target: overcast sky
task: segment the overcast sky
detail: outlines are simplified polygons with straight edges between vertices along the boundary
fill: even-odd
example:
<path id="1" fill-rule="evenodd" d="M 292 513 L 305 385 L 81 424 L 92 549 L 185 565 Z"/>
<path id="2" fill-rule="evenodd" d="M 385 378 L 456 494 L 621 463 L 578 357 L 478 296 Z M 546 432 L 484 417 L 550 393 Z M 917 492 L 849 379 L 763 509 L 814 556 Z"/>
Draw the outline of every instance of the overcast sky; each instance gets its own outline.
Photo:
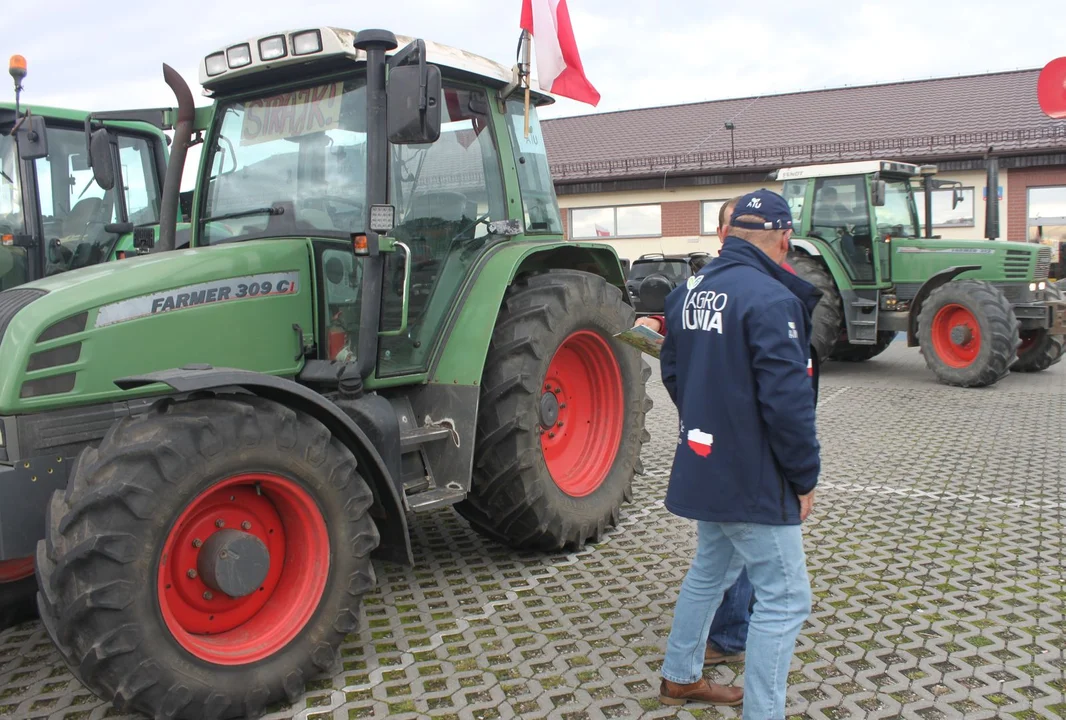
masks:
<path id="1" fill-rule="evenodd" d="M 645 0 L 567 0 L 588 77 L 603 96 L 598 108 L 563 99 L 541 114 L 547 117 L 820 88 L 1038 67 L 1066 53 L 1066 31 L 1061 0 L 1020 0 L 994 3 L 948 0 L 873 2 L 822 0 L 725 4 L 703 0 L 661 0 L 657 8 Z M 352 28 L 377 27 L 457 46 L 509 65 L 514 62 L 521 0 L 393 0 L 386 2 L 184 0 L 173 2 L 117 0 L 102 4 L 73 0 L 53 0 L 35 4 L 10 0 L 0 18 L 0 47 L 27 57 L 29 69 L 23 101 L 97 110 L 172 105 L 175 99 L 162 81 L 161 63 L 169 63 L 185 76 L 198 105 L 206 104 L 197 81 L 199 59 L 222 45 L 273 31 L 327 25 Z"/>

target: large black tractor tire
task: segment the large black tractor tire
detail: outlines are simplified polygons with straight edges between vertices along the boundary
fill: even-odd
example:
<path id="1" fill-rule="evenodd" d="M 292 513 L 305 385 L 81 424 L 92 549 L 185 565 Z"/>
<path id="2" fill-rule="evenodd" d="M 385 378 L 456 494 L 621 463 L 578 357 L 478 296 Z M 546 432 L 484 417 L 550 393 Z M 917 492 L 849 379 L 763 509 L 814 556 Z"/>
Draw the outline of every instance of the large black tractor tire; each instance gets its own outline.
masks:
<path id="1" fill-rule="evenodd" d="M 48 510 L 45 539 L 37 543 L 38 603 L 45 628 L 74 675 L 86 686 L 124 712 L 140 712 L 154 718 L 209 720 L 259 716 L 281 698 L 294 702 L 304 691 L 306 681 L 333 668 L 340 642 L 358 627 L 362 597 L 376 584 L 369 555 L 381 539 L 368 511 L 374 499 L 351 451 L 311 416 L 258 397 L 229 395 L 178 402 L 163 400 L 145 414 L 116 422 L 98 448 L 82 451 L 65 490 L 54 493 Z"/>
<path id="2" fill-rule="evenodd" d="M 820 358 L 830 358 L 840 336 L 844 323 L 844 314 L 841 296 L 833 279 L 823 263 L 802 252 L 793 251 L 788 254 L 787 262 L 795 271 L 797 275 L 813 285 L 822 292 L 822 296 L 812 315 L 811 343 Z"/>
<path id="3" fill-rule="evenodd" d="M 895 339 L 897 331 L 878 331 L 876 343 L 871 345 L 847 343 L 846 338 L 841 340 L 834 349 L 829 359 L 846 362 L 862 362 L 873 358 L 885 351 Z"/>
<path id="4" fill-rule="evenodd" d="M 992 385 L 1006 375 L 1017 358 L 1020 324 L 1008 300 L 999 290 L 988 282 L 976 280 L 949 281 L 933 291 L 923 303 L 918 318 L 918 340 L 927 366 L 943 384 L 961 387 L 982 387 Z"/>
<path id="5" fill-rule="evenodd" d="M 579 548 L 589 541 L 598 542 L 606 528 L 617 525 L 621 504 L 632 499 L 632 477 L 643 472 L 640 455 L 643 444 L 651 438 L 645 428 L 645 415 L 652 405 L 645 388 L 650 369 L 638 350 L 612 337 L 633 325 L 636 313 L 624 302 L 621 292 L 596 275 L 579 271 L 557 270 L 518 278 L 507 293 L 498 314 L 482 380 L 471 494 L 455 508 L 483 535 L 515 548 L 548 551 Z"/>
<path id="6" fill-rule="evenodd" d="M 1022 342 L 1018 350 L 1018 358 L 1011 368 L 1014 372 L 1039 372 L 1045 370 L 1061 361 L 1066 343 L 1066 337 L 1059 335 L 1051 335 L 1045 328 L 1023 332 L 1021 336 Z M 1063 291 L 1053 284 L 1049 284 L 1046 291 L 1049 300 L 1057 301 L 1063 299 Z"/>
<path id="7" fill-rule="evenodd" d="M 0 583 L 0 631 L 22 623 L 36 619 L 38 615 L 36 602 L 37 582 L 31 562 L 24 570 L 19 561 L 10 561 L 6 563 L 0 563 L 0 575 L 3 579 Z"/>

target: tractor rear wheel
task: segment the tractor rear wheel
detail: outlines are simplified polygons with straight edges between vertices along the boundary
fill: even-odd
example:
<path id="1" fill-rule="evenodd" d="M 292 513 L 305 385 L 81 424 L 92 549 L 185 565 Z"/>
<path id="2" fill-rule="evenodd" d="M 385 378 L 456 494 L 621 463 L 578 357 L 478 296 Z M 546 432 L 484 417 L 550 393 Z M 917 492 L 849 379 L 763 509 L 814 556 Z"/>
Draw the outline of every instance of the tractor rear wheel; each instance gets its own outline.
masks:
<path id="1" fill-rule="evenodd" d="M 636 316 L 619 291 L 597 275 L 578 271 L 555 270 L 518 279 L 505 296 L 496 324 L 483 375 L 472 486 L 468 498 L 455 507 L 478 532 L 516 548 L 544 550 L 577 549 L 590 540 L 597 542 L 606 528 L 617 523 L 622 502 L 631 500 L 633 475 L 644 472 L 639 459 L 643 443 L 651 438 L 645 429 L 645 415 L 652 405 L 644 389 L 651 370 L 638 351 L 612 336 L 632 326 Z"/>
<path id="2" fill-rule="evenodd" d="M 1042 371 L 1061 361 L 1066 341 L 1066 337 L 1059 335 L 1050 335 L 1046 329 L 1027 330 L 1021 333 L 1021 344 L 1018 350 L 1018 359 L 1010 369 L 1019 372 L 1037 372 Z M 1062 300 L 1063 292 L 1055 285 L 1047 285 L 1048 300 Z"/>
<path id="3" fill-rule="evenodd" d="M 80 454 L 66 490 L 54 493 L 48 510 L 45 539 L 38 543 L 39 606 L 46 629 L 75 677 L 122 711 L 139 711 L 151 717 L 213 719 L 257 716 L 278 699 L 297 700 L 308 679 L 333 667 L 339 643 L 358 626 L 361 598 L 375 583 L 370 555 L 380 538 L 368 511 L 374 499 L 350 452 L 318 420 L 279 404 L 251 396 L 217 396 L 178 402 L 163 400 L 145 414 L 121 420 L 112 427 L 99 447 Z"/>
<path id="4" fill-rule="evenodd" d="M 844 321 L 843 307 L 840 293 L 831 275 L 821 262 L 804 253 L 793 251 L 787 255 L 787 260 L 798 276 L 810 283 L 822 292 L 822 296 L 812 315 L 811 343 L 820 358 L 829 359 L 839 338 Z"/>
<path id="5" fill-rule="evenodd" d="M 980 387 L 992 385 L 1007 374 L 1017 357 L 1017 350 L 1020 344 L 1019 323 L 1008 300 L 1000 291 L 988 282 L 976 280 L 958 280 L 948 282 L 932 291 L 922 305 L 918 319 L 918 339 L 927 367 L 934 372 L 942 383 L 962 387 Z"/>
<path id="6" fill-rule="evenodd" d="M 838 361 L 851 362 L 861 362 L 871 359 L 880 354 L 889 347 L 897 335 L 897 331 L 878 331 L 876 343 L 871 345 L 861 344 L 848 344 L 846 337 L 842 338 L 834 349 L 830 359 Z"/>
<path id="7" fill-rule="evenodd" d="M 37 615 L 36 601 L 37 585 L 34 567 L 33 557 L 18 559 L 0 562 L 0 630 L 35 619 Z"/>

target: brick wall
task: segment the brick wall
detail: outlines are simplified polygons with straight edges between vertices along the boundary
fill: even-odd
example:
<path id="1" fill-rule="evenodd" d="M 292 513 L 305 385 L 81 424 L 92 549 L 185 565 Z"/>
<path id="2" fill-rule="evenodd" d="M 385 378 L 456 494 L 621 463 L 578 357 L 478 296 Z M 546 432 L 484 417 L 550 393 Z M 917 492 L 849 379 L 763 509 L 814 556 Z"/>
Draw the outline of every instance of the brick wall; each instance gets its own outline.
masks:
<path id="1" fill-rule="evenodd" d="M 562 223 L 562 232 L 564 240 L 569 240 L 568 222 L 569 218 L 569 210 L 565 208 L 561 208 L 560 212 Z"/>
<path id="2" fill-rule="evenodd" d="M 1007 210 L 1007 241 L 1027 241 L 1027 188 L 1035 186 L 1056 185 L 1066 185 L 1066 167 L 1060 166 L 1013 169 L 1008 170 L 1009 187 L 1006 200 Z"/>
<path id="3" fill-rule="evenodd" d="M 700 201 L 663 202 L 661 206 L 662 237 L 687 236 L 695 236 L 700 234 Z"/>

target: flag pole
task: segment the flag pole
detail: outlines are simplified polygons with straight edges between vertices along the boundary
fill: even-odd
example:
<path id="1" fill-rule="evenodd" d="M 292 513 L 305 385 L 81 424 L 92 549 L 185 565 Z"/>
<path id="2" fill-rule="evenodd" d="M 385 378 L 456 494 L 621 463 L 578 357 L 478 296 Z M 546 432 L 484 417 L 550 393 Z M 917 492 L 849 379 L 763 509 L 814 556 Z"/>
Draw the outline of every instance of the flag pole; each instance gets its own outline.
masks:
<path id="1" fill-rule="evenodd" d="M 528 140 L 530 132 L 530 123 L 529 119 L 530 111 L 530 94 L 531 68 L 530 64 L 531 36 L 528 31 L 523 30 L 523 74 L 525 79 L 524 100 L 524 137 Z"/>

